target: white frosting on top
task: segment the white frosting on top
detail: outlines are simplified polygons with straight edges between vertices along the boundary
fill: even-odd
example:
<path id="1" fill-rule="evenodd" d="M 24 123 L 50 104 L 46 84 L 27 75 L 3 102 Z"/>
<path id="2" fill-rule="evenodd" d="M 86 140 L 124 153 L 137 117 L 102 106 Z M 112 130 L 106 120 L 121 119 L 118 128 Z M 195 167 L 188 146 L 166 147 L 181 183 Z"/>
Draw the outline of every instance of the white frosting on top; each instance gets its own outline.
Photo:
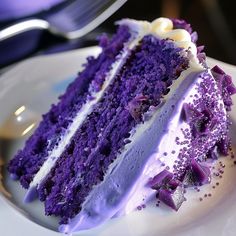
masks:
<path id="1" fill-rule="evenodd" d="M 174 41 L 177 46 L 183 48 L 187 49 L 196 57 L 197 53 L 197 49 L 195 44 L 191 41 L 191 35 L 184 29 L 173 29 L 173 22 L 169 18 L 165 18 L 161 17 L 151 22 L 145 21 L 139 21 L 131 19 L 124 19 L 117 22 L 118 24 L 123 25 L 127 25 L 132 31 L 136 33 L 142 37 L 149 34 L 152 34 L 157 37 L 163 39 L 170 39 Z"/>

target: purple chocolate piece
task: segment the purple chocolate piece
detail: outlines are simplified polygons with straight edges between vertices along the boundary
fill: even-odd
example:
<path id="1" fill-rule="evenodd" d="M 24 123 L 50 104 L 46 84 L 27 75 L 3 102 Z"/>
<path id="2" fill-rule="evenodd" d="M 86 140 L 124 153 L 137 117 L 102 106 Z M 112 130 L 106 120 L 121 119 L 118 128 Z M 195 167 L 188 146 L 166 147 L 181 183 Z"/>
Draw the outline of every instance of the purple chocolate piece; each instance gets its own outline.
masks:
<path id="1" fill-rule="evenodd" d="M 233 83 L 232 80 L 231 76 L 227 75 L 220 67 L 216 66 L 212 68 L 211 71 L 214 77 L 218 84 L 218 86 L 221 92 L 225 106 L 227 111 L 230 111 L 231 109 L 232 104 L 233 104 L 231 96 L 236 93 L 236 88 Z"/>
<path id="2" fill-rule="evenodd" d="M 173 177 L 173 173 L 172 173 L 165 169 L 166 170 L 164 170 L 157 175 L 152 178 L 148 184 L 148 186 L 149 186 L 153 189 L 158 190 L 165 185 L 167 185 Z"/>
<path id="3" fill-rule="evenodd" d="M 183 106 L 183 113 L 182 117 L 185 122 L 189 123 L 193 122 L 204 117 L 204 115 L 199 111 L 195 108 L 193 107 L 194 106 L 186 103 Z"/>
<path id="4" fill-rule="evenodd" d="M 217 145 L 213 147 L 208 151 L 208 153 L 206 155 L 207 158 L 213 161 L 213 160 L 217 160 L 219 156 L 219 151 Z"/>
<path id="5" fill-rule="evenodd" d="M 186 169 L 186 172 L 184 177 L 183 182 L 185 186 L 191 186 L 202 185 L 206 184 L 210 182 L 210 175 L 211 173 L 209 168 L 208 167 L 201 164 L 194 159 L 192 159 L 189 165 Z"/>
<path id="6" fill-rule="evenodd" d="M 184 20 L 180 19 L 172 19 L 173 25 L 175 30 L 176 29 L 185 29 L 191 36 L 191 38 L 192 42 L 196 43 L 198 38 L 197 32 L 193 31 L 195 32 L 193 32 L 191 25 Z"/>
<path id="7" fill-rule="evenodd" d="M 161 172 L 152 179 L 148 184 L 151 188 L 157 190 L 157 192 L 156 197 L 161 201 L 173 209 L 177 211 L 181 205 L 184 200 L 184 191 L 182 186 L 179 180 L 175 179 L 173 173 L 169 172 L 168 170 L 164 170 Z"/>
<path id="8" fill-rule="evenodd" d="M 229 152 L 230 143 L 231 141 L 229 137 L 227 136 L 225 136 L 225 137 L 219 140 L 216 145 L 217 145 L 219 153 L 225 156 L 227 156 Z"/>
<path id="9" fill-rule="evenodd" d="M 185 201 L 184 192 L 184 188 L 182 186 L 178 186 L 176 189 L 172 190 L 164 189 L 160 189 L 159 192 L 159 197 L 158 195 L 159 200 L 166 204 L 168 206 L 177 211 L 181 206 L 184 201 Z"/>

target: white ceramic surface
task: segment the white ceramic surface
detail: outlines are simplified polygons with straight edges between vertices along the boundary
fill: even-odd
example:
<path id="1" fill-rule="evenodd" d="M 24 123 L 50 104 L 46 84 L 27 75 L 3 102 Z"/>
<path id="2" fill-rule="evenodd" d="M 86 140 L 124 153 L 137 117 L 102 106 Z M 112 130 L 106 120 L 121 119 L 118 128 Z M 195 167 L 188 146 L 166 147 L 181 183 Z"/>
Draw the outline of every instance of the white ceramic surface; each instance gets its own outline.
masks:
<path id="1" fill-rule="evenodd" d="M 187 192 L 187 200 L 179 211 L 175 212 L 163 206 L 159 207 L 149 206 L 144 210 L 135 212 L 125 217 L 111 220 L 102 226 L 92 230 L 76 234 L 76 235 L 99 236 L 114 236 L 118 235 L 133 236 L 175 235 L 188 236 L 212 235 L 217 236 L 236 236 L 236 190 L 235 186 L 236 176 L 236 165 L 233 164 L 234 160 L 229 157 L 219 160 L 226 164 L 226 170 L 222 179 L 214 178 L 211 185 L 202 187 L 201 191 L 191 190 Z M 52 102 L 55 102 L 58 95 L 63 92 L 69 82 L 73 79 L 88 55 L 95 55 L 99 52 L 99 48 L 95 47 L 91 47 L 70 52 L 63 53 L 55 55 L 38 57 L 21 63 L 0 77 L 0 127 L 4 125 L 11 115 L 20 107 L 24 105 L 30 112 L 36 116 L 46 112 Z M 54 231 L 57 226 L 56 220 L 50 217 L 44 217 L 42 204 L 37 201 L 27 205 L 22 204 L 23 195 L 25 191 L 15 182 L 9 179 L 7 172 L 3 170 L 3 181 L 6 188 L 10 193 L 12 197 L 7 198 L 0 195 L 0 236 L 14 236 L 18 235 L 31 236 L 59 236 L 60 234 Z M 32 130 L 27 135 L 9 142 L 1 141 L 0 152 L 5 162 L 11 158 L 19 146 L 22 146 L 25 139 Z M 211 67 L 216 64 L 220 65 L 224 70 L 233 76 L 236 84 L 236 67 L 208 58 L 208 63 Z M 234 106 L 231 115 L 233 123 L 232 128 L 232 136 L 236 131 L 236 106 Z M 204 193 L 212 193 L 211 197 L 204 198 Z M 214 189 L 212 187 L 217 182 L 221 183 L 218 187 Z M 233 143 L 236 144 L 236 140 L 233 136 Z M 200 196 L 205 200 L 199 201 Z M 236 95 L 234 99 L 236 105 Z"/>

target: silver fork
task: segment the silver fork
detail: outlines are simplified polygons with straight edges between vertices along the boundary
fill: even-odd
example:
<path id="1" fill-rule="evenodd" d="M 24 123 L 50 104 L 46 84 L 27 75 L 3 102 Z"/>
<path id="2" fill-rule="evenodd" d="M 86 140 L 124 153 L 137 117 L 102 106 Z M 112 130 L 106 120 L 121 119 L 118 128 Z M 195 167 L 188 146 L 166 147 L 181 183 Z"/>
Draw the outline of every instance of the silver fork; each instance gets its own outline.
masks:
<path id="1" fill-rule="evenodd" d="M 104 21 L 123 5 L 127 0 L 72 0 L 68 1 L 68 5 L 43 19 L 36 18 L 32 19 L 28 19 L 10 26 L 1 30 L 0 31 L 0 42 L 22 33 L 25 32 L 36 29 L 47 30 L 51 33 L 55 35 L 60 36 L 66 39 L 73 39 L 78 38 L 86 34 L 91 31 Z"/>

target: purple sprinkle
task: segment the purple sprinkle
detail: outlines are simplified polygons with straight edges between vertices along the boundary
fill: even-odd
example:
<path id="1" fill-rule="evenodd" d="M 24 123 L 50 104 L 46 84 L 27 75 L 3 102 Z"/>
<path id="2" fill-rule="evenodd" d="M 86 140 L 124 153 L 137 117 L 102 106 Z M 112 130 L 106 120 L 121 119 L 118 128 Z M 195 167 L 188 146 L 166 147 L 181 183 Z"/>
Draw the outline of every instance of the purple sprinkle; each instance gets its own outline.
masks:
<path id="1" fill-rule="evenodd" d="M 142 208 L 143 207 L 139 206 L 138 205 L 137 210 L 141 211 L 139 210 L 142 210 Z"/>

